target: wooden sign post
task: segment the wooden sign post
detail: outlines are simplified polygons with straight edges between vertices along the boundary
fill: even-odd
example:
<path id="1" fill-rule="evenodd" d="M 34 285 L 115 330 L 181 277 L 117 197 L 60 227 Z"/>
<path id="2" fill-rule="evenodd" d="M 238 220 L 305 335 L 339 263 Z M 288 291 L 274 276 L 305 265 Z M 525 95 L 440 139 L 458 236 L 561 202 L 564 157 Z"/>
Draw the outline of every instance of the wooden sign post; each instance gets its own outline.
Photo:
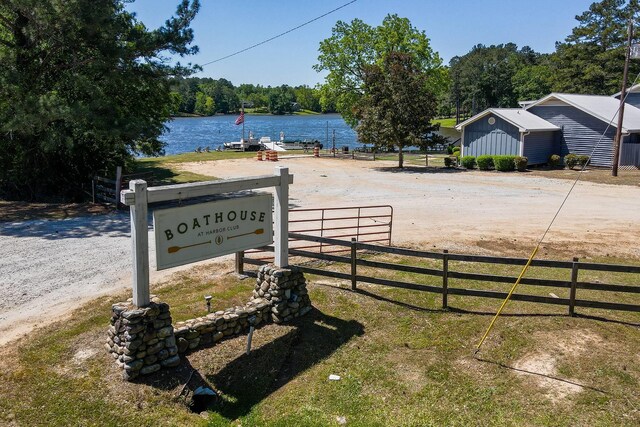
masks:
<path id="1" fill-rule="evenodd" d="M 275 266 L 280 267 L 288 267 L 288 187 L 293 181 L 293 177 L 286 167 L 276 167 L 275 175 L 260 176 L 256 177 L 202 182 L 154 187 L 147 188 L 146 182 L 141 180 L 130 181 L 129 190 L 123 190 L 120 195 L 122 204 L 130 207 L 133 275 L 133 304 L 139 307 L 144 307 L 150 304 L 149 279 L 148 224 L 148 204 L 162 201 L 185 200 L 191 198 L 263 188 L 276 187 L 276 194 L 274 208 L 274 226 Z"/>

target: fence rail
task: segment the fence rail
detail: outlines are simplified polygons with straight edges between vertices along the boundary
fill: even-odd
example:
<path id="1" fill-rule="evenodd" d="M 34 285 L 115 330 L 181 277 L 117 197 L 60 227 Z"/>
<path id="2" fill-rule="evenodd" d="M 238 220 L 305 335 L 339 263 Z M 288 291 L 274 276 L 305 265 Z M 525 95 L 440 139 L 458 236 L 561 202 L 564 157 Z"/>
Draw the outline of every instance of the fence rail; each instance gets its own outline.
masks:
<path id="1" fill-rule="evenodd" d="M 306 241 L 340 247 L 349 254 L 339 255 L 290 248 L 290 255 L 350 265 L 350 273 L 339 272 L 308 266 L 300 266 L 302 272 L 351 281 L 352 289 L 356 290 L 358 282 L 442 294 L 442 308 L 448 308 L 448 295 L 503 299 L 507 297 L 507 293 L 493 290 L 470 289 L 451 287 L 450 279 L 466 280 L 499 283 L 514 283 L 517 278 L 508 276 L 455 271 L 450 268 L 450 261 L 505 265 L 525 265 L 528 259 L 456 254 L 446 252 L 428 252 L 359 242 L 354 239 L 350 241 L 291 232 L 290 238 L 300 241 Z M 520 282 L 523 287 L 532 286 L 550 287 L 569 290 L 569 297 L 565 298 L 518 293 L 511 296 L 511 300 L 556 305 L 567 306 L 569 315 L 574 315 L 576 307 L 583 307 L 634 312 L 640 312 L 640 305 L 635 304 L 577 299 L 577 289 L 585 290 L 611 292 L 626 294 L 640 294 L 640 286 L 581 281 L 578 280 L 580 271 L 599 271 L 634 274 L 640 274 L 640 266 L 581 262 L 576 257 L 572 261 L 534 260 L 531 265 L 544 268 L 568 270 L 568 280 L 524 277 Z M 358 274 L 358 266 L 439 277 L 443 280 L 441 286 L 405 282 Z M 443 268 L 439 269 L 369 260 L 358 256 L 363 250 L 425 259 L 441 260 Z M 244 263 L 258 265 L 265 261 L 248 258 L 242 258 Z"/>

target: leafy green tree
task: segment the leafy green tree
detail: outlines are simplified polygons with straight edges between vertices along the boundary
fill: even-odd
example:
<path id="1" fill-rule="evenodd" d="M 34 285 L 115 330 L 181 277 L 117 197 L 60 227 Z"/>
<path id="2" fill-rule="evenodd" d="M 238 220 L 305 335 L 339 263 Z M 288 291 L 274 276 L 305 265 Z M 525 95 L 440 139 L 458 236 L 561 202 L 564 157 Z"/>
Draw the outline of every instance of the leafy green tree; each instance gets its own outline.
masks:
<path id="1" fill-rule="evenodd" d="M 413 27 L 408 19 L 389 14 L 378 27 L 373 27 L 356 18 L 350 24 L 339 20 L 334 27 L 331 37 L 320 42 L 318 62 L 313 68 L 317 71 L 328 71 L 321 95 L 321 103 L 325 109 L 331 102 L 351 127 L 357 124 L 354 108 L 366 93 L 364 86 L 364 70 L 371 65 L 383 66 L 388 55 L 392 52 L 401 52 L 411 55 L 418 68 L 430 76 L 426 83 L 431 91 L 436 93 L 447 89 L 445 75 L 439 55 L 432 50 L 429 40 L 424 32 Z"/>
<path id="2" fill-rule="evenodd" d="M 26 199 L 45 199 L 53 196 L 76 197 L 81 191 L 79 186 L 100 171 L 110 170 L 131 160 L 134 153 L 154 154 L 162 153 L 162 144 L 157 138 L 162 133 L 172 105 L 168 76 L 187 75 L 194 67 L 168 63 L 165 58 L 167 52 L 183 56 L 195 53 L 198 48 L 190 46 L 194 35 L 189 26 L 199 8 L 199 0 L 181 0 L 174 17 L 169 18 L 161 28 L 149 30 L 124 8 L 124 0 L 2 0 L 0 4 L 0 125 L 0 192 L 6 197 Z"/>
<path id="3" fill-rule="evenodd" d="M 276 115 L 280 115 L 294 112 L 292 104 L 295 100 L 295 96 L 292 88 L 286 85 L 283 85 L 279 87 L 272 89 L 269 94 L 269 112 Z"/>
<path id="4" fill-rule="evenodd" d="M 215 106 L 213 98 L 204 94 L 203 92 L 198 92 L 196 95 L 195 113 L 205 116 L 210 116 L 215 114 Z"/>
<path id="5" fill-rule="evenodd" d="M 308 87 L 310 86 L 302 85 L 304 86 L 299 86 L 294 89 L 296 101 L 300 104 L 301 108 L 312 111 L 317 112 L 321 112 L 320 99 L 320 95 L 318 90 Z"/>
<path id="6" fill-rule="evenodd" d="M 512 84 L 514 92 L 518 100 L 537 100 L 549 94 L 552 90 L 552 86 L 553 74 L 551 69 L 547 63 L 542 63 L 537 65 L 532 65 L 522 68 L 515 73 L 512 78 Z"/>
<path id="7" fill-rule="evenodd" d="M 429 74 L 422 70 L 421 64 L 410 54 L 399 52 L 390 52 L 381 65 L 375 64 L 364 67 L 363 74 L 365 93 L 357 105 L 357 117 L 359 123 L 356 129 L 360 141 L 378 147 L 399 148 L 399 168 L 403 168 L 403 148 L 408 146 L 423 144 L 439 126 L 430 124 L 436 113 L 436 97 L 429 88 Z"/>
<path id="8" fill-rule="evenodd" d="M 537 64 L 540 56 L 530 48 L 526 46 L 519 50 L 514 43 L 487 46 L 481 45 L 474 46 L 471 51 L 460 57 L 455 57 L 450 61 L 451 89 L 451 98 L 455 100 L 458 106 L 474 114 L 489 107 L 517 107 L 518 96 L 514 87 L 513 78 L 521 69 Z"/>
<path id="9" fill-rule="evenodd" d="M 637 28 L 638 1 L 634 0 L 627 2 L 623 0 L 604 0 L 591 4 L 590 9 L 575 17 L 579 24 L 563 42 L 556 44 L 556 51 L 551 60 L 554 91 L 563 92 L 609 95 L 620 90 L 623 72 L 628 21 L 633 16 Z M 640 74 L 640 62 L 630 61 L 630 75 Z M 633 41 L 639 41 L 637 35 Z"/>

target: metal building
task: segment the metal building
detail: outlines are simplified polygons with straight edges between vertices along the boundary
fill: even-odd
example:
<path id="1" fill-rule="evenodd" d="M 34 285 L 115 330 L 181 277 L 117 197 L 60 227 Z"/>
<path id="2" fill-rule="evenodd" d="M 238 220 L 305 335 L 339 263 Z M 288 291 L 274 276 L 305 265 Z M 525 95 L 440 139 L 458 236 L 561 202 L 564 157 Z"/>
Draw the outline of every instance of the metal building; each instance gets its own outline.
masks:
<path id="1" fill-rule="evenodd" d="M 528 164 L 542 164 L 547 162 L 557 143 L 559 127 L 523 109 L 490 108 L 457 125 L 456 129 L 462 132 L 461 156 L 471 155 L 476 157 L 480 155 L 509 155 L 524 156 L 528 158 Z"/>
<path id="2" fill-rule="evenodd" d="M 565 94 L 553 93 L 527 106 L 527 111 L 561 128 L 560 137 L 554 149 L 554 153 L 563 156 L 570 153 L 591 156 L 591 164 L 595 166 L 612 167 L 613 142 L 617 125 L 617 114 L 619 107 L 619 100 L 608 96 Z M 640 167 L 640 109 L 627 104 L 625 110 L 622 133 L 623 137 L 621 148 L 620 167 Z"/>

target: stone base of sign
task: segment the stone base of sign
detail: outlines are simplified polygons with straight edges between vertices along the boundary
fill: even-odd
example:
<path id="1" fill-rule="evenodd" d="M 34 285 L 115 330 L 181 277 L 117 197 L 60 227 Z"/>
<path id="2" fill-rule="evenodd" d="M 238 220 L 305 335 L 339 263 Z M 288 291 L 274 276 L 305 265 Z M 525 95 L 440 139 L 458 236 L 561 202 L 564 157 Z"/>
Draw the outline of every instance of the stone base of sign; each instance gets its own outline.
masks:
<path id="1" fill-rule="evenodd" d="M 263 299 L 251 300 L 246 306 L 238 306 L 197 318 L 177 323 L 174 330 L 179 353 L 185 353 L 202 347 L 209 346 L 227 337 L 237 336 L 246 332 L 251 325 L 256 326 L 269 322 L 271 306 L 269 302 Z"/>
<path id="2" fill-rule="evenodd" d="M 218 311 L 205 316 L 177 323 L 174 331 L 179 353 L 185 353 L 205 346 L 209 346 L 225 338 L 240 335 L 246 333 L 251 325 L 258 327 L 269 322 L 280 323 L 288 321 L 305 314 L 311 310 L 311 304 L 306 287 L 306 280 L 303 274 L 296 267 L 286 268 L 277 268 L 272 265 L 264 265 L 259 268 L 255 287 L 252 298 L 245 306 L 236 306 L 223 311 Z"/>
<path id="3" fill-rule="evenodd" d="M 306 287 L 306 280 L 303 274 L 297 267 L 283 268 L 277 268 L 272 265 L 264 265 L 259 268 L 257 278 L 256 286 L 253 292 L 253 300 L 258 300 L 263 299 L 269 302 L 271 306 L 272 319 L 274 323 L 278 323 L 287 322 L 306 313 L 311 310 L 311 302 Z"/>
<path id="4" fill-rule="evenodd" d="M 174 367 L 180 364 L 180 355 L 199 348 L 210 346 L 223 339 L 246 333 L 252 325 L 257 327 L 270 322 L 278 323 L 287 322 L 311 311 L 311 303 L 306 287 L 306 280 L 302 272 L 295 267 L 285 268 L 277 268 L 272 265 L 264 265 L 259 268 L 253 296 L 246 305 L 234 307 L 172 325 L 172 320 L 168 304 L 160 302 L 156 297 L 152 296 L 152 302 L 148 307 L 140 308 L 133 306 L 131 300 L 113 305 L 111 323 L 106 347 L 123 370 L 123 379 L 128 380 L 155 372 L 166 367 Z"/>
<path id="5" fill-rule="evenodd" d="M 141 375 L 147 375 L 166 367 L 176 367 L 180 362 L 169 305 L 161 302 L 152 296 L 152 300 L 149 306 L 141 308 L 133 305 L 131 301 L 116 304 L 112 305 L 112 314 L 106 347 L 123 371 L 123 378 L 129 381 Z"/>

